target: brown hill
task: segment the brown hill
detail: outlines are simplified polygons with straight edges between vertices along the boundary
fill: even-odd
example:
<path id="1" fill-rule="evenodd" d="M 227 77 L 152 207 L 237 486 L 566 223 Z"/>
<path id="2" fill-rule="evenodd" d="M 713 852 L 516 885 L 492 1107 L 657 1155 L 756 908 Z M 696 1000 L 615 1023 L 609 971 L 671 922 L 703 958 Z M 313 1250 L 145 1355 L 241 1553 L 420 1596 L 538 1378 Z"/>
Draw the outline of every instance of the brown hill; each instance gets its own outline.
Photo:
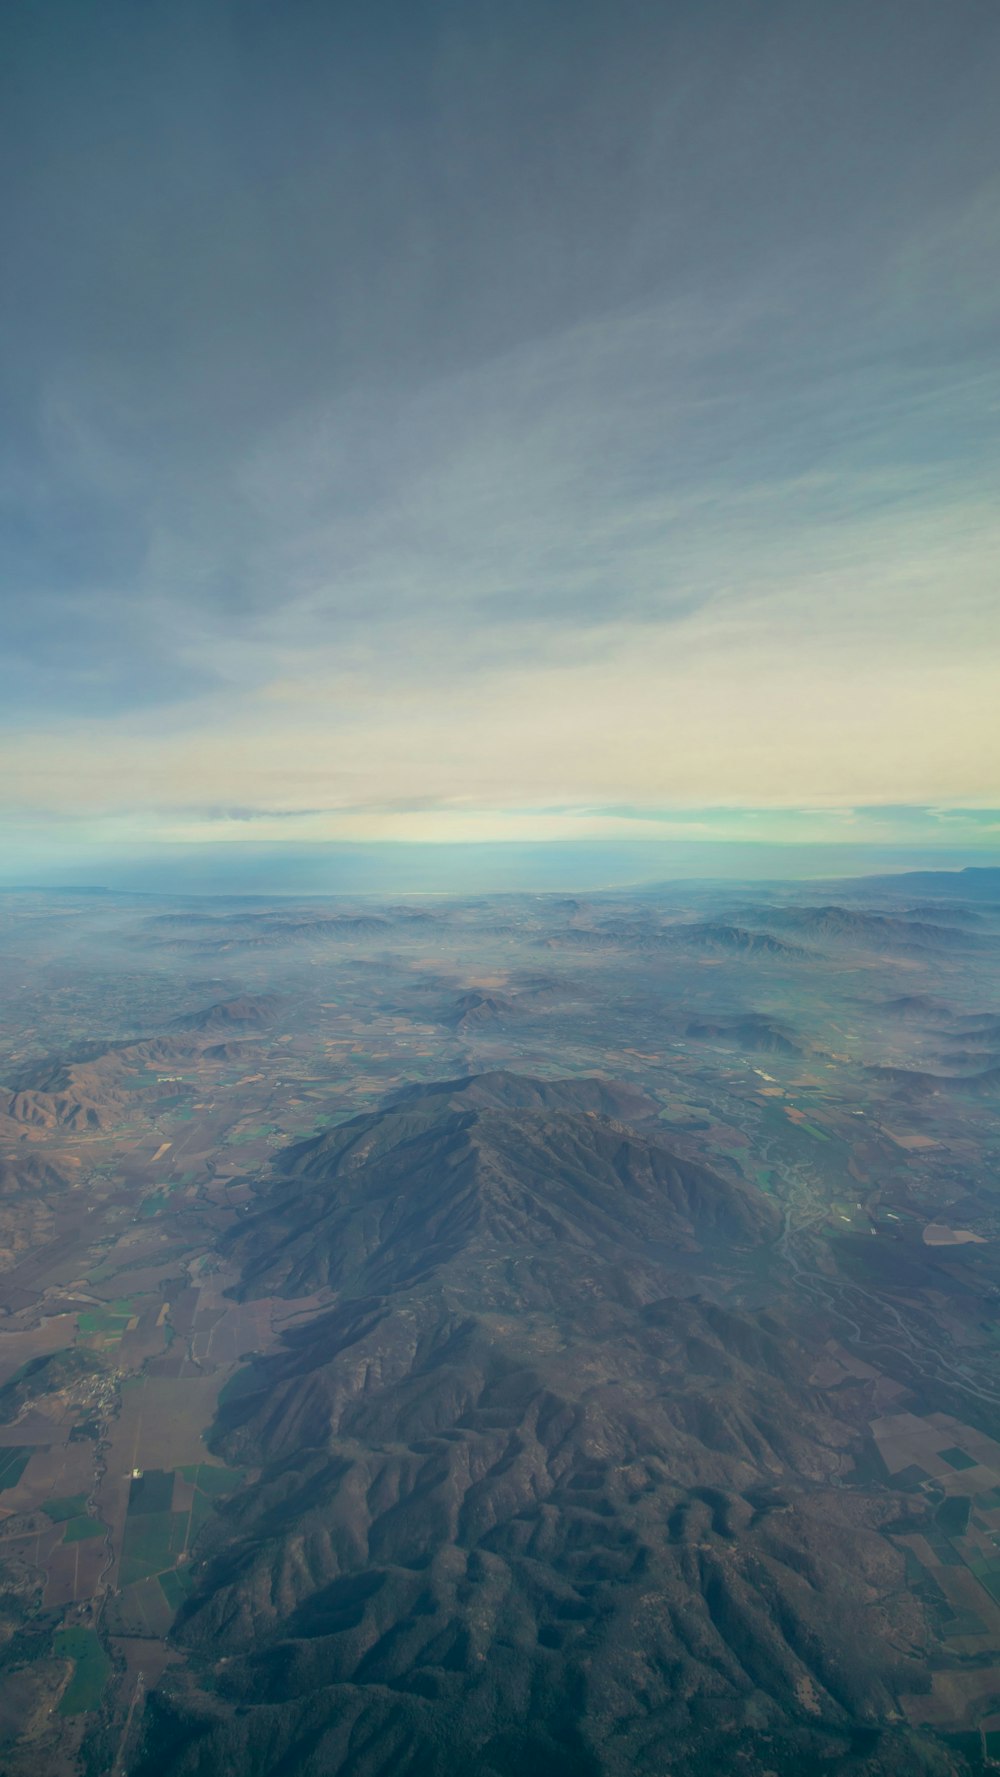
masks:
<path id="1" fill-rule="evenodd" d="M 99 1131 L 116 1125 L 134 1106 L 133 1090 L 137 1077 L 148 1070 L 175 1065 L 200 1054 L 216 1060 L 228 1059 L 197 1043 L 192 1037 L 176 1035 L 144 1038 L 84 1048 L 73 1059 L 44 1059 L 21 1069 L 11 1083 L 12 1090 L 0 1099 L 0 1113 L 15 1123 L 46 1129 L 65 1128 L 75 1133 Z"/>

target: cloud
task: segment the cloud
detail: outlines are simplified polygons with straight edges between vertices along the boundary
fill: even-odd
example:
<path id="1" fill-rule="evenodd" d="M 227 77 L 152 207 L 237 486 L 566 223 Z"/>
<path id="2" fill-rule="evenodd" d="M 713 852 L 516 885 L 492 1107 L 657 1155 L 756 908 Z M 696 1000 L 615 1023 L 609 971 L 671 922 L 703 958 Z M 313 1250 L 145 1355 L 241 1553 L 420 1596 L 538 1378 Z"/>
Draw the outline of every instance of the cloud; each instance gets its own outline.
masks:
<path id="1" fill-rule="evenodd" d="M 983 302 L 1000 269 L 992 130 L 997 43 L 971 2 L 938 22 L 931 8 L 752 8 L 644 7 L 509 8 L 498 32 L 480 7 L 300 8 L 288 30 L 257 9 L 122 8 L 108 1 L 88 31 L 21 20 L 13 49 L 20 85 L 8 114 L 26 176 L 10 220 L 19 356 L 8 367 L 0 437 L 0 489 L 8 514 L 0 700 L 1 801 L 13 818 L 81 819 L 160 836 L 262 825 L 314 835 L 591 832 L 707 810 L 993 803 L 996 793 L 992 662 L 1000 639 L 994 427 L 999 388 Z M 925 103 L 943 79 L 950 103 Z"/>

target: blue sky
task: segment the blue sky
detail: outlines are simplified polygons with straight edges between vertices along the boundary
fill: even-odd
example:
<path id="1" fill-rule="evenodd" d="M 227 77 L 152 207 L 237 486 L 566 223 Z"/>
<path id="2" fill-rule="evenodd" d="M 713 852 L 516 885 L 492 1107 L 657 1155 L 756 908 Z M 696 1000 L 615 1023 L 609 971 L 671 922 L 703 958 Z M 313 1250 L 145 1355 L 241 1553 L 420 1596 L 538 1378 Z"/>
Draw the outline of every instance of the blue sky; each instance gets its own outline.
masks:
<path id="1" fill-rule="evenodd" d="M 5 18 L 0 101 L 7 190 L 0 402 L 0 817 L 7 879 L 48 864 L 204 845 L 754 843 L 907 846 L 984 854 L 1000 835 L 996 666 L 1000 621 L 997 487 L 1000 13 L 989 3 L 656 3 L 263 4 L 40 3 Z"/>

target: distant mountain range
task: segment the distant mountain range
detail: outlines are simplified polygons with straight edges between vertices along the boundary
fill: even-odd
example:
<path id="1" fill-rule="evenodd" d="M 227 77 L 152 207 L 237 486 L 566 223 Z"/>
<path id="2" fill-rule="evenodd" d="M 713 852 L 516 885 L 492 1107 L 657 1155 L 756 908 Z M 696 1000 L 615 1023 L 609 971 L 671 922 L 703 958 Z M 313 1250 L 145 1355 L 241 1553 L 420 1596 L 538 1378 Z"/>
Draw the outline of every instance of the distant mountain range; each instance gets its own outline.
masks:
<path id="1" fill-rule="evenodd" d="M 821 946 L 851 944 L 882 952 L 893 951 L 908 953 L 962 951 L 975 950 L 985 941 L 976 933 L 957 928 L 951 923 L 943 924 L 901 915 L 861 910 L 831 904 L 818 907 L 793 906 L 755 909 L 753 916 L 758 924 L 783 932 L 793 933 Z"/>
<path id="2" fill-rule="evenodd" d="M 875 875 L 853 879 L 849 886 L 857 894 L 887 894 L 897 898 L 913 895 L 926 895 L 935 898 L 958 898 L 966 901 L 987 902 L 1000 910 L 1000 868 L 993 866 L 968 866 L 958 870 L 928 870 L 903 872 L 886 876 Z"/>

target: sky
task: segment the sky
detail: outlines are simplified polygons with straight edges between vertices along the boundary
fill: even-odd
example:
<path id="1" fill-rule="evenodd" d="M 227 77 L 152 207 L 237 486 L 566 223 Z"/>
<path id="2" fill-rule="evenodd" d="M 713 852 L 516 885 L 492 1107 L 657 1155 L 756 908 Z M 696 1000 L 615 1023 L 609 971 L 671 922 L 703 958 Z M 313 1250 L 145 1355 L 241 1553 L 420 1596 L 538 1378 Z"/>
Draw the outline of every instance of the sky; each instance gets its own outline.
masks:
<path id="1" fill-rule="evenodd" d="M 0 21 L 0 147 L 5 204 L 0 316 L 0 881 L 126 873 L 134 860 L 214 855 L 303 857 L 354 847 L 601 847 L 696 860 L 764 845 L 794 861 L 813 847 L 974 860 L 1000 854 L 998 307 L 1000 284 L 1000 12 L 992 0 L 263 0 L 34 0 Z"/>

